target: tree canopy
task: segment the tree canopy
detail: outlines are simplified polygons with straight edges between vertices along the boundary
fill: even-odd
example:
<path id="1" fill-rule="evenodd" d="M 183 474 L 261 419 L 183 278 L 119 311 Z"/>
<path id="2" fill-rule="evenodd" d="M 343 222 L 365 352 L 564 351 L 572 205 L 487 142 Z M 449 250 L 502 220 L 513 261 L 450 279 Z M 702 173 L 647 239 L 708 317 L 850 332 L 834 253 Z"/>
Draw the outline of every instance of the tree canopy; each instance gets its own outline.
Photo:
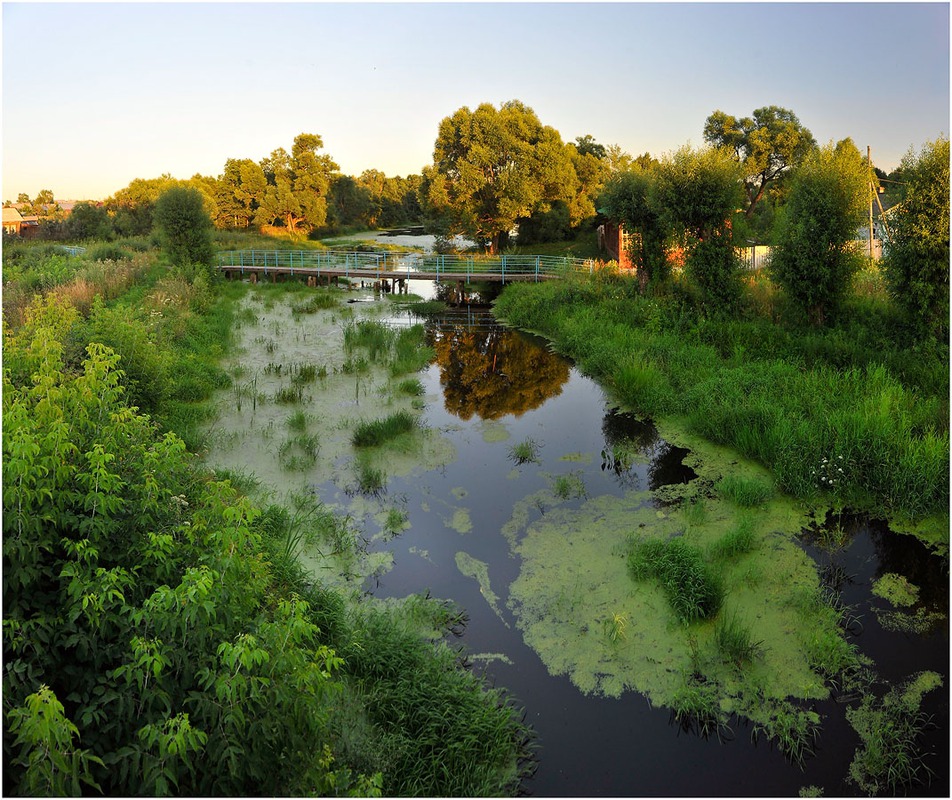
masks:
<path id="1" fill-rule="evenodd" d="M 433 164 L 424 170 L 422 193 L 429 214 L 445 232 L 462 233 L 497 253 L 506 240 L 508 233 L 520 218 L 530 217 L 537 210 L 547 211 L 553 202 L 560 200 L 572 207 L 577 206 L 579 181 L 571 158 L 576 148 L 566 146 L 555 129 L 542 124 L 533 110 L 516 99 L 502 104 L 498 110 L 489 103 L 481 104 L 474 112 L 465 106 L 441 122 L 434 149 Z"/>
<path id="2" fill-rule="evenodd" d="M 744 169 L 745 175 L 743 180 L 747 198 L 746 216 L 750 219 L 756 205 L 763 197 L 768 187 L 776 183 L 793 167 L 800 163 L 817 146 L 813 136 L 792 111 L 775 105 L 755 109 L 751 117 L 737 118 L 719 110 L 710 115 L 704 124 L 704 140 L 711 145 L 730 148 Z"/>

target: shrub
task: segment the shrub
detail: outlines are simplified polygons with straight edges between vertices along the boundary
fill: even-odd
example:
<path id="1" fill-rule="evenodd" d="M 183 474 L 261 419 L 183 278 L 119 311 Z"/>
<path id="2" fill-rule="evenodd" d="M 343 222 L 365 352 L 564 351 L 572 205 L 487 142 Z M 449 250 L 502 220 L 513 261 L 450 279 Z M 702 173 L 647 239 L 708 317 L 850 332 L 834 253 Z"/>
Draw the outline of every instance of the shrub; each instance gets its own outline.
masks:
<path id="1" fill-rule="evenodd" d="M 186 187 L 174 187 L 165 191 L 156 202 L 154 219 L 162 242 L 173 264 L 181 266 L 192 264 L 212 265 L 215 252 L 211 238 L 212 222 L 205 208 L 202 195 L 197 189 Z"/>

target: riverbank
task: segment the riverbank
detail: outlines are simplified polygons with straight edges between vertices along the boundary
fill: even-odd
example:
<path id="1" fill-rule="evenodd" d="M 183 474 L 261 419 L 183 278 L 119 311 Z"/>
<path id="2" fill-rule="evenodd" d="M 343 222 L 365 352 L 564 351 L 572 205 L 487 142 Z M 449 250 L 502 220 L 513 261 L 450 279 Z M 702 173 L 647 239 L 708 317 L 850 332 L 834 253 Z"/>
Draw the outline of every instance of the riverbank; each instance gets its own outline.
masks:
<path id="1" fill-rule="evenodd" d="M 769 468 L 781 491 L 820 506 L 859 509 L 889 518 L 896 525 L 919 535 L 940 551 L 948 549 L 949 460 L 947 347 L 912 346 L 895 340 L 896 326 L 883 311 L 870 305 L 847 324 L 822 330 L 792 328 L 752 314 L 736 319 L 706 317 L 675 296 L 639 296 L 636 282 L 609 274 L 556 283 L 509 287 L 495 303 L 496 316 L 515 327 L 538 332 L 605 385 L 623 405 L 659 420 L 670 418 L 688 432 L 729 447 Z"/>

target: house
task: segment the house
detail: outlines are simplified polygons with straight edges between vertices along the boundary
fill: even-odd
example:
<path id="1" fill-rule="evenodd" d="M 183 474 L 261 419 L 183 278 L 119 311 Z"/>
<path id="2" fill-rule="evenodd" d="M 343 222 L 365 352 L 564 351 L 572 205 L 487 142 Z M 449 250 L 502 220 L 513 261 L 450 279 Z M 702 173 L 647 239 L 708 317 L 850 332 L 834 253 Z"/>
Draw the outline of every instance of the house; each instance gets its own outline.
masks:
<path id="1" fill-rule="evenodd" d="M 612 260 L 617 262 L 621 270 L 634 270 L 630 255 L 630 236 L 621 224 L 611 221 L 607 221 L 598 227 L 598 243 L 599 249 L 606 251 Z"/>
<path id="2" fill-rule="evenodd" d="M 12 207 L 3 207 L 2 212 L 3 235 L 19 235 L 23 222 L 23 218 L 18 210 Z"/>
<path id="3" fill-rule="evenodd" d="M 24 238 L 33 238 L 39 231 L 39 218 L 34 215 L 23 217 L 15 207 L 3 207 L 2 212 L 3 235 L 7 235 L 20 236 Z"/>

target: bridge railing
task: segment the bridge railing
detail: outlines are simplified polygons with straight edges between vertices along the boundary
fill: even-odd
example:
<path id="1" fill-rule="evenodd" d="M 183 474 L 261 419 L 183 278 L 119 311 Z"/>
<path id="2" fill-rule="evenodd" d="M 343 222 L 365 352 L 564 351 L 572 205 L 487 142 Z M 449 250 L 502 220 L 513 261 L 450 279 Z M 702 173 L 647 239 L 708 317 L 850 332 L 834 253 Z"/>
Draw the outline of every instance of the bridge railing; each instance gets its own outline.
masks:
<path id="1" fill-rule="evenodd" d="M 363 273 L 369 271 L 405 275 L 409 280 L 419 273 L 426 273 L 428 277 L 435 275 L 437 280 L 454 277 L 467 279 L 480 275 L 499 275 L 504 282 L 507 276 L 523 279 L 530 276 L 536 279 L 565 276 L 573 272 L 591 272 L 594 268 L 594 261 L 569 257 L 537 255 L 509 255 L 493 256 L 444 254 L 396 253 L 387 251 L 357 252 L 326 251 L 243 250 L 218 252 L 218 268 L 237 268 L 267 272 L 271 268 L 292 272 L 297 268 L 310 274 L 319 274 L 323 270 L 346 275 L 351 271 Z"/>

